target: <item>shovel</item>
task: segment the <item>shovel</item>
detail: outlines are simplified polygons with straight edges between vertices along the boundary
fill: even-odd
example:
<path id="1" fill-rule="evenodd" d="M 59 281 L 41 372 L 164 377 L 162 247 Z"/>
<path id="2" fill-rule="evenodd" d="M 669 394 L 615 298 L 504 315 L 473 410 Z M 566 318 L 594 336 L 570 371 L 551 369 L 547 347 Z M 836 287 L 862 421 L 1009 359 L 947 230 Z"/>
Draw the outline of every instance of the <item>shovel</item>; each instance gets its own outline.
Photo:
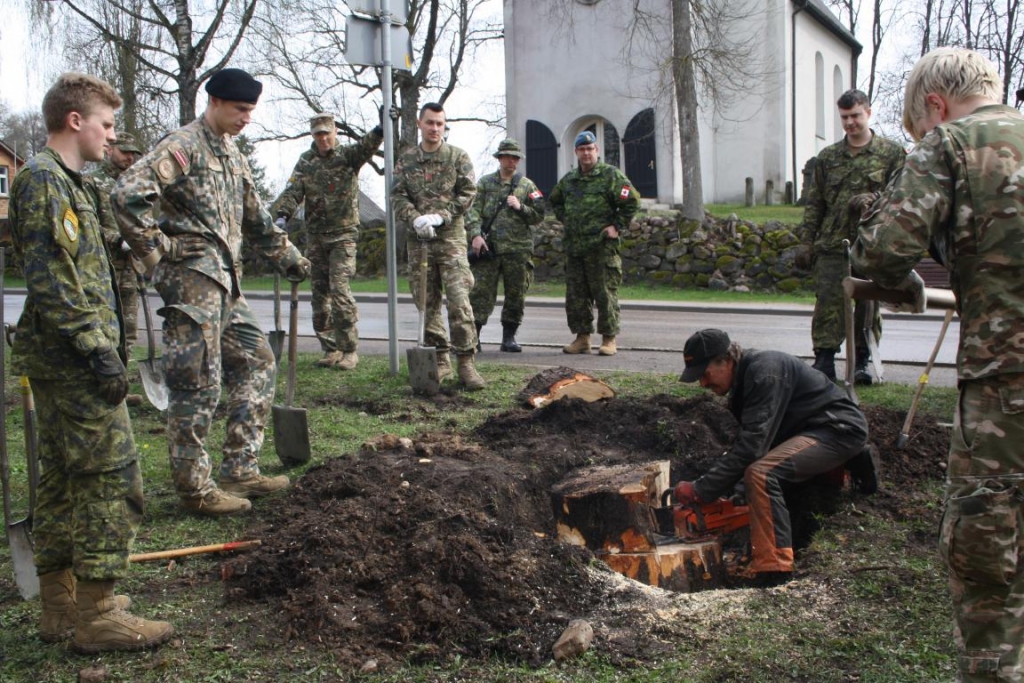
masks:
<path id="1" fill-rule="evenodd" d="M 147 359 L 140 364 L 140 373 L 147 398 L 154 407 L 161 411 L 167 410 L 169 402 L 169 395 L 162 363 L 155 358 L 155 345 L 151 313 L 147 293 L 143 279 L 140 276 L 138 280 L 140 295 L 146 323 L 148 347 L 147 352 Z"/>
<path id="2" fill-rule="evenodd" d="M 309 439 L 306 409 L 291 407 L 294 396 L 297 346 L 298 306 L 298 282 L 292 281 L 291 286 L 288 339 L 288 374 L 286 392 L 286 406 L 273 405 L 272 410 L 276 452 L 284 466 L 293 466 L 307 463 L 311 458 L 311 451 Z"/>
<path id="3" fill-rule="evenodd" d="M 859 406 L 859 400 L 855 388 L 856 347 L 855 338 L 855 304 L 853 295 L 844 288 L 844 298 L 843 302 L 845 321 L 846 351 L 846 388 L 848 396 L 854 404 Z M 843 244 L 845 252 L 846 274 L 847 279 L 851 279 L 851 265 L 850 260 L 851 246 L 849 240 L 844 239 Z"/>
<path id="4" fill-rule="evenodd" d="M 430 395 L 437 394 L 440 390 L 440 383 L 438 378 L 437 357 L 437 351 L 435 347 L 425 347 L 426 293 L 427 271 L 428 259 L 427 244 L 423 241 L 421 248 L 418 304 L 419 312 L 418 344 L 416 348 L 407 349 L 407 362 L 409 369 L 409 382 L 414 393 Z"/>
<path id="5" fill-rule="evenodd" d="M 955 311 L 951 309 L 947 309 L 937 341 L 926 364 L 924 371 L 920 377 L 917 389 L 901 431 L 895 443 L 895 448 L 902 449 L 906 444 L 909 438 L 909 431 L 924 389 L 929 380 L 929 374 L 932 369 Z"/>
<path id="6" fill-rule="evenodd" d="M 285 331 L 281 329 L 280 306 L 280 276 L 275 272 L 274 279 L 274 319 L 275 329 L 267 334 L 268 341 L 276 361 L 280 364 L 280 360 L 282 352 L 284 339 L 286 335 Z"/>

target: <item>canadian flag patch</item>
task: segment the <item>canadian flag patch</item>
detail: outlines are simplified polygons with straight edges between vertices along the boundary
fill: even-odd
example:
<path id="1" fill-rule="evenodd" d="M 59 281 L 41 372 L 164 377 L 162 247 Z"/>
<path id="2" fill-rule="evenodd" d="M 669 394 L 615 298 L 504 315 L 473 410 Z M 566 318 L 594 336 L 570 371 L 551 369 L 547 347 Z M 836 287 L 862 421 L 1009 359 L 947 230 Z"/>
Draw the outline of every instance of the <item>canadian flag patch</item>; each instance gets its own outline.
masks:
<path id="1" fill-rule="evenodd" d="M 540 190 L 536 190 L 528 195 L 530 199 L 535 200 L 541 199 L 543 196 L 542 192 Z"/>
<path id="2" fill-rule="evenodd" d="M 620 192 L 620 199 L 629 199 L 631 189 L 628 185 L 624 185 Z"/>

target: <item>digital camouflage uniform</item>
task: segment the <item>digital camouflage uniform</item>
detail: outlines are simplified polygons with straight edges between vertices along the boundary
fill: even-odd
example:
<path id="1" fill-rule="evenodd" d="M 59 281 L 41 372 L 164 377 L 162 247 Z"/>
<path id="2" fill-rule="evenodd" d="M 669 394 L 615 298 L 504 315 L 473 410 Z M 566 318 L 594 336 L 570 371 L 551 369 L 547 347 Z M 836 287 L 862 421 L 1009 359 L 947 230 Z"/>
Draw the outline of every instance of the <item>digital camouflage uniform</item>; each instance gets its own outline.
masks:
<path id="1" fill-rule="evenodd" d="M 355 276 L 359 222 L 359 171 L 372 157 L 384 139 L 378 127 L 365 135 L 358 143 L 345 146 L 338 144 L 323 157 L 318 153 L 315 142 L 299 158 L 284 190 L 274 203 L 270 213 L 290 219 L 300 203 L 305 202 L 305 218 L 307 233 L 306 257 L 312 262 L 310 279 L 312 294 L 313 326 L 323 351 L 355 352 L 358 345 L 358 308 L 350 287 L 350 279 Z"/>
<path id="2" fill-rule="evenodd" d="M 427 270 L 425 326 L 425 344 L 445 353 L 450 348 L 458 355 L 472 355 L 477 341 L 469 294 L 475 283 L 468 262 L 465 217 L 473 203 L 476 192 L 474 170 L 469 156 L 459 148 L 444 143 L 434 153 L 425 152 L 419 144 L 406 150 L 396 160 L 391 201 L 396 220 L 403 221 L 408 225 L 408 258 L 411 290 L 416 301 L 420 301 L 419 280 L 423 249 L 427 251 Z M 437 238 L 425 242 L 418 239 L 410 225 L 417 216 L 438 213 L 444 220 L 444 224 L 436 229 Z M 451 342 L 441 318 L 442 298 L 446 295 Z"/>
<path id="3" fill-rule="evenodd" d="M 940 553 L 948 565 L 962 681 L 1024 681 L 1024 565 L 1021 561 L 1024 538 L 1024 254 L 1024 116 L 1006 105 L 978 107 L 973 114 L 935 127 L 910 153 L 900 177 L 866 217 L 853 252 L 854 267 L 883 287 L 896 287 L 929 251 L 949 269 L 961 323 L 957 364 L 960 398 L 952 432 L 944 516 L 940 530 Z"/>
<path id="4" fill-rule="evenodd" d="M 812 183 L 808 186 L 803 221 L 798 232 L 814 254 L 813 276 L 816 292 L 816 301 L 812 321 L 812 348 L 837 351 L 845 339 L 845 321 L 842 279 L 847 275 L 843 239 L 854 240 L 860 215 L 849 207 L 850 199 L 858 195 L 883 191 L 889 180 L 903 165 L 905 152 L 899 144 L 876 135 L 872 132 L 871 142 L 853 153 L 846 138 L 827 147 L 817 155 Z M 881 339 L 882 323 L 877 306 L 869 306 L 858 300 L 855 305 L 856 349 L 859 358 L 867 359 L 867 309 L 873 309 L 872 327 L 876 341 Z"/>
<path id="5" fill-rule="evenodd" d="M 479 325 L 486 324 L 495 306 L 499 280 L 503 282 L 504 296 L 501 318 L 503 324 L 519 325 L 523 320 L 526 294 L 533 282 L 533 242 L 532 227 L 543 220 L 545 211 L 543 195 L 531 180 L 517 173 L 508 181 L 503 181 L 498 171 L 484 176 L 477 182 L 477 196 L 467 218 L 469 244 L 490 223 L 489 234 L 485 237 L 491 256 L 478 259 L 471 265 L 475 283 L 470 296 L 475 321 Z M 509 194 L 514 194 L 522 204 L 518 212 L 506 205 Z"/>
<path id="6" fill-rule="evenodd" d="M 617 168 L 600 161 L 586 175 L 576 166 L 556 184 L 549 198 L 554 214 L 564 227 L 563 245 L 566 256 L 566 314 L 570 331 L 578 335 L 594 333 L 593 312 L 595 305 L 598 313 L 597 332 L 605 336 L 615 336 L 620 332 L 618 289 L 622 280 L 622 266 L 620 254 L 620 239 L 608 239 L 602 231 L 607 225 L 615 225 L 621 233 L 629 225 L 639 208 L 640 196 L 629 179 Z"/>
<path id="7" fill-rule="evenodd" d="M 38 452 L 40 475 L 33 524 L 37 573 L 42 574 L 70 568 L 81 581 L 104 581 L 120 579 L 127 575 L 128 555 L 144 512 L 142 481 L 126 403 L 113 406 L 100 397 L 99 383 L 87 358 L 94 351 L 112 348 L 124 349 L 118 305 L 109 260 L 92 193 L 80 174 L 67 168 L 57 153 L 48 147 L 19 171 L 11 187 L 10 222 L 13 247 L 23 261 L 27 292 L 12 351 L 13 371 L 30 379 L 38 418 Z"/>
<path id="8" fill-rule="evenodd" d="M 138 322 L 138 312 L 140 303 L 139 276 L 130 252 L 122 249 L 123 239 L 120 234 L 110 201 L 110 196 L 122 171 L 108 160 L 104 160 L 101 165 L 86 176 L 95 189 L 98 211 L 103 233 L 108 245 L 122 307 L 127 358 L 131 358 L 132 350 L 137 338 Z"/>
<path id="9" fill-rule="evenodd" d="M 259 475 L 258 457 L 275 391 L 275 360 L 264 333 L 240 290 L 242 236 L 282 272 L 299 262 L 301 255 L 272 220 L 256 191 L 247 162 L 229 135 L 217 136 L 202 117 L 166 136 L 152 151 L 123 173 L 111 197 L 122 234 L 137 255 L 146 265 L 159 258 L 152 275 L 154 286 L 163 299 L 163 360 L 169 392 L 168 435 L 171 470 L 176 489 L 182 497 L 199 498 L 217 488 L 211 477 L 211 459 L 204 446 L 224 382 L 228 390 L 227 426 L 220 480 L 242 481 Z M 173 261 L 169 237 L 198 236 L 205 240 L 205 252 L 198 258 Z"/>

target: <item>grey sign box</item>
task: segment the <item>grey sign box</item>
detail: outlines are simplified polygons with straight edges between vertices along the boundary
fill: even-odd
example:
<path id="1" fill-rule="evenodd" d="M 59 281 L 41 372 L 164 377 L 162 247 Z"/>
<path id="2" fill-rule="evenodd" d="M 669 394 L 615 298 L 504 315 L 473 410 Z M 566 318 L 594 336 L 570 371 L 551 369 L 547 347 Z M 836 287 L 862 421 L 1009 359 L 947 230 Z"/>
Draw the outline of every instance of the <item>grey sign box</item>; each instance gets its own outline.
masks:
<path id="1" fill-rule="evenodd" d="M 345 53 L 345 60 L 351 64 L 374 66 L 382 66 L 380 32 L 381 24 L 378 20 L 351 15 L 347 19 Z M 405 25 L 392 25 L 390 27 L 392 69 L 408 71 L 412 70 L 412 49 L 411 38 Z"/>

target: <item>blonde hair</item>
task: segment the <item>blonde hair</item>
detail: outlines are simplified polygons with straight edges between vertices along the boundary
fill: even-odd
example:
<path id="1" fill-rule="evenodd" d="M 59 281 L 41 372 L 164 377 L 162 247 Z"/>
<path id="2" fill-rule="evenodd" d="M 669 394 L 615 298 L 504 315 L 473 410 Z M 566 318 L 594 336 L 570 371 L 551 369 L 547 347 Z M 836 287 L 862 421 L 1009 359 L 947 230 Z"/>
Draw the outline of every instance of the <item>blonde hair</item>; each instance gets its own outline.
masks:
<path id="1" fill-rule="evenodd" d="M 917 140 L 913 122 L 928 116 L 926 97 L 929 93 L 936 93 L 950 100 L 959 101 L 978 96 L 1000 101 L 1002 97 L 1002 79 L 993 63 L 977 52 L 962 48 L 942 47 L 928 52 L 914 66 L 908 79 L 905 92 L 903 119 L 904 128 Z"/>
<path id="2" fill-rule="evenodd" d="M 87 74 L 76 72 L 67 72 L 60 75 L 43 98 L 42 109 L 46 127 L 49 133 L 59 132 L 65 128 L 67 116 L 72 112 L 77 112 L 84 117 L 89 116 L 97 103 L 108 105 L 117 110 L 122 104 L 122 99 L 109 83 Z"/>

